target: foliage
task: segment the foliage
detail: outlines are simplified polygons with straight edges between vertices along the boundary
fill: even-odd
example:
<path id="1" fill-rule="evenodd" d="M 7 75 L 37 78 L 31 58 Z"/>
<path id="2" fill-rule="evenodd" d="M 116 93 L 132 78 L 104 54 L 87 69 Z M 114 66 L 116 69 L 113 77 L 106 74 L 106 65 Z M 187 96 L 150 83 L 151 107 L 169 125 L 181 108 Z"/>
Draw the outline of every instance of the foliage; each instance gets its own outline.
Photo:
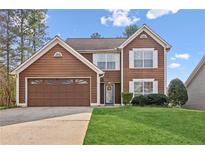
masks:
<path id="1" fill-rule="evenodd" d="M 134 105 L 138 105 L 143 106 L 147 104 L 148 102 L 148 97 L 143 95 L 138 95 L 140 96 L 135 96 L 132 101 L 131 104 Z"/>
<path id="2" fill-rule="evenodd" d="M 130 25 L 125 27 L 125 31 L 123 33 L 124 36 L 128 38 L 129 37 L 136 32 L 139 28 L 137 25 Z"/>
<path id="3" fill-rule="evenodd" d="M 142 106 L 147 105 L 162 105 L 160 106 L 167 105 L 168 103 L 168 97 L 166 95 L 162 94 L 150 94 L 146 95 L 143 95 L 135 96 L 132 101 L 131 103 L 134 105 L 138 105 Z"/>
<path id="4" fill-rule="evenodd" d="M 133 95 L 133 93 L 127 92 L 123 92 L 121 93 L 123 100 L 123 104 L 126 105 L 130 103 L 132 99 Z"/>
<path id="5" fill-rule="evenodd" d="M 3 105 L 8 107 L 9 106 L 13 106 L 15 101 L 15 78 L 11 76 L 9 76 L 9 80 L 7 79 L 7 75 L 6 71 L 4 67 L 1 67 L 0 70 L 0 105 Z"/>
<path id="6" fill-rule="evenodd" d="M 13 62 L 12 60 L 16 55 L 15 56 L 15 51 L 13 47 L 14 43 L 15 45 L 16 40 L 15 29 L 16 31 L 15 20 L 15 10 L 0 10 L 0 49 L 1 65 L 5 65 L 6 67 L 7 77 L 8 77 L 12 62 Z"/>
<path id="7" fill-rule="evenodd" d="M 90 38 L 94 39 L 103 38 L 100 33 L 96 32 L 92 34 L 91 34 Z"/>
<path id="8" fill-rule="evenodd" d="M 24 62 L 27 58 L 34 54 L 38 48 L 42 46 L 43 43 L 47 40 L 46 35 L 46 29 L 47 27 L 45 22 L 47 17 L 46 15 L 47 11 L 48 10 L 8 10 L 4 9 L 6 10 L 0 10 L 0 58 L 1 64 L 5 65 L 7 70 L 7 77 L 8 75 L 10 70 L 15 68 L 19 64 Z"/>
<path id="9" fill-rule="evenodd" d="M 164 106 L 162 105 L 168 105 L 169 101 L 168 97 L 166 95 L 162 94 L 149 94 L 148 96 L 147 94 L 148 101 L 148 105 L 152 105 L 152 104 Z"/>
<path id="10" fill-rule="evenodd" d="M 46 12 L 47 14 L 47 10 L 39 10 L 33 9 L 35 10 L 31 10 L 29 15 L 28 18 L 28 23 L 30 31 L 29 32 L 29 38 L 31 42 L 31 48 L 33 52 L 32 54 L 35 53 L 38 48 L 42 46 L 45 41 L 47 41 L 46 32 L 47 27 L 45 22 L 46 22 L 47 17 Z"/>
<path id="11" fill-rule="evenodd" d="M 177 105 L 179 106 L 184 105 L 187 101 L 188 100 L 188 96 L 186 88 L 184 84 L 181 80 L 176 78 L 177 79 L 173 79 L 170 83 L 168 87 L 168 96 L 171 104 L 172 103 L 173 105 Z"/>

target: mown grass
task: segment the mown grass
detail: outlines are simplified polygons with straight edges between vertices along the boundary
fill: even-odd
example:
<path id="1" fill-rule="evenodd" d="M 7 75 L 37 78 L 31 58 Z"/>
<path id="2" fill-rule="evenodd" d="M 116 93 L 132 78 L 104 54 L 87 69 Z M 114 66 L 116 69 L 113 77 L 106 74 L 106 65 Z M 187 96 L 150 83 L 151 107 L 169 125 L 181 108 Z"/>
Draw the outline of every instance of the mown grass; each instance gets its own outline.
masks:
<path id="1" fill-rule="evenodd" d="M 95 108 L 93 111 L 86 135 L 84 140 L 84 144 L 115 144 L 119 145 L 126 144 L 190 144 L 205 144 L 205 112 L 201 111 L 197 111 L 184 109 L 170 108 L 148 107 L 120 107 L 118 108 Z"/>

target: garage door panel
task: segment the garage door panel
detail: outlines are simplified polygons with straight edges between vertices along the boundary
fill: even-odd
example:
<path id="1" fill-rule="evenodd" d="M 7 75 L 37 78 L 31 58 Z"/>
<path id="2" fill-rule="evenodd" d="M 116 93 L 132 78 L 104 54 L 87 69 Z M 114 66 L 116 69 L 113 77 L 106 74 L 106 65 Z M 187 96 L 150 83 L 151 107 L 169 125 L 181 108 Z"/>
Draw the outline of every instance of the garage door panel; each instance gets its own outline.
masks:
<path id="1" fill-rule="evenodd" d="M 90 104 L 90 80 L 85 78 L 86 79 L 81 79 L 75 78 L 73 79 L 29 79 L 28 90 L 28 105 L 31 106 L 89 106 Z"/>

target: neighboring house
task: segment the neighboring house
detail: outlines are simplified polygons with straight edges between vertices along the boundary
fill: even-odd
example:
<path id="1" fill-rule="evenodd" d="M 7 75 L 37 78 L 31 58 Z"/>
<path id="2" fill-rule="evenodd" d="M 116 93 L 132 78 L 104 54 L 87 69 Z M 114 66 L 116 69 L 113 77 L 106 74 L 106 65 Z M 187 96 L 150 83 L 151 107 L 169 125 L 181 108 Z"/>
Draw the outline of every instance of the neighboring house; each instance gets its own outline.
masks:
<path id="1" fill-rule="evenodd" d="M 49 42 L 39 51 L 13 71 L 12 74 L 15 74 L 17 78 L 16 87 L 16 101 L 18 106 L 84 106 L 106 104 L 122 104 L 121 92 L 125 91 L 129 91 L 135 94 L 161 93 L 165 93 L 166 89 L 166 71 L 167 67 L 166 60 L 166 53 L 170 50 L 171 46 L 149 28 L 148 26 L 144 25 L 131 36 L 127 39 L 121 38 L 104 38 L 100 39 L 82 38 L 69 39 L 65 42 L 58 37 L 56 37 Z"/>
<path id="2" fill-rule="evenodd" d="M 186 87 L 187 87 L 188 95 L 188 102 L 183 106 L 190 108 L 201 109 L 205 110 L 205 54 L 199 63 L 193 71 L 185 83 Z"/>

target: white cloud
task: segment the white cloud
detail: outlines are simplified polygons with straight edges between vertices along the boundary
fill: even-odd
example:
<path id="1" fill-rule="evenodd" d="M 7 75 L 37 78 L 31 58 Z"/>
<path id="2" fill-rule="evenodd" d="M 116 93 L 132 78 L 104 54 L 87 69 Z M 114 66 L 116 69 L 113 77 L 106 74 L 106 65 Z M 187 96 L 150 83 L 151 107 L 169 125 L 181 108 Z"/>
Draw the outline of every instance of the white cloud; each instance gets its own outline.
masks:
<path id="1" fill-rule="evenodd" d="M 172 69 L 179 68 L 181 65 L 182 64 L 176 63 L 171 63 L 168 67 Z"/>
<path id="2" fill-rule="evenodd" d="M 175 54 L 175 58 L 183 59 L 188 60 L 190 57 L 191 56 L 187 53 L 183 53 L 185 54 Z"/>
<path id="3" fill-rule="evenodd" d="M 176 58 L 174 57 L 169 58 L 172 60 L 176 60 Z"/>
<path id="4" fill-rule="evenodd" d="M 130 16 L 129 14 L 130 10 L 124 10 L 121 9 L 117 10 L 110 10 L 108 11 L 112 13 L 112 15 L 107 17 L 105 16 L 103 16 L 99 19 L 101 20 L 101 24 L 106 25 L 111 23 L 113 26 L 122 27 L 128 26 L 133 24 L 140 20 L 141 19 L 134 16 Z"/>
<path id="5" fill-rule="evenodd" d="M 170 10 L 154 9 L 152 9 L 148 11 L 146 15 L 147 18 L 150 19 L 155 19 L 165 15 L 172 14 L 174 14 L 178 12 L 179 10 L 176 9 Z"/>

